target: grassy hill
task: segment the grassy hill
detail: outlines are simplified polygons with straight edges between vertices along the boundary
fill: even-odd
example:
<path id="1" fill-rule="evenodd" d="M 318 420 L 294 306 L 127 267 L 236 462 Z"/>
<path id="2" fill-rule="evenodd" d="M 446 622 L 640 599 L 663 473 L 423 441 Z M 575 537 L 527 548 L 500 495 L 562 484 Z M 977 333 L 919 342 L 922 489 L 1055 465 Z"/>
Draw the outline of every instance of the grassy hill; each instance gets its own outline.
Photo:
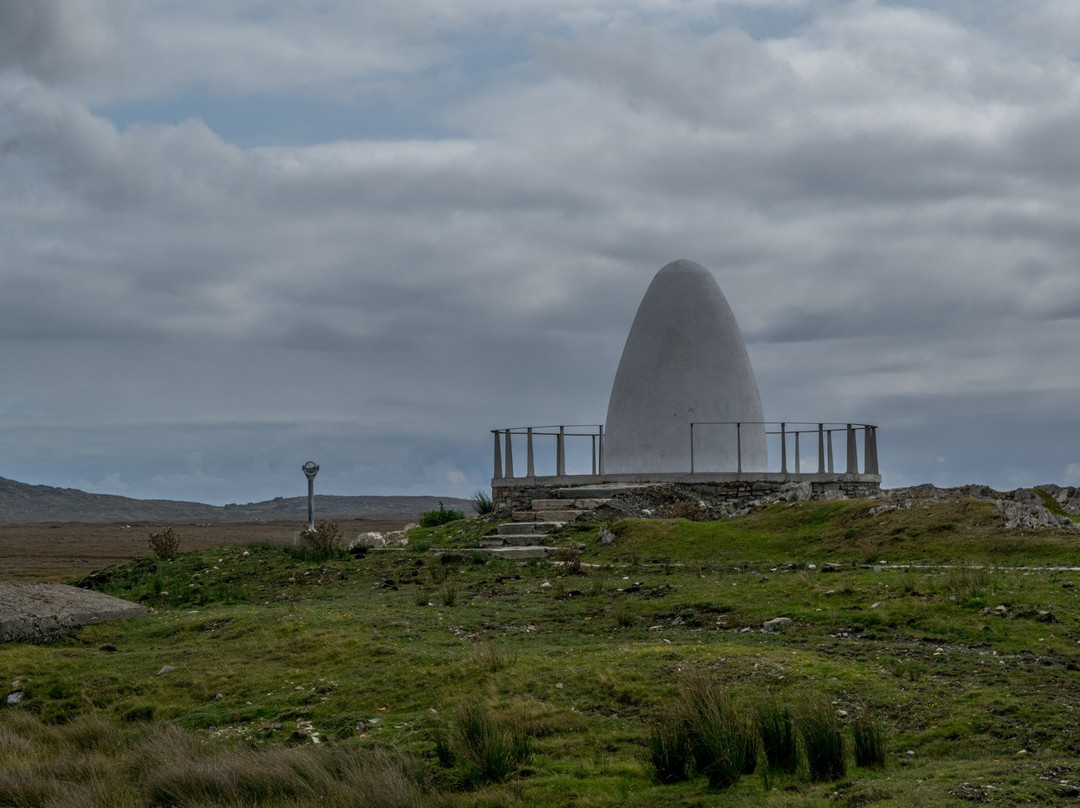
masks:
<path id="1" fill-rule="evenodd" d="M 28 484 L 0 477 L 0 522 L 14 523 L 69 522 L 91 522 L 104 523 L 137 522 L 218 521 L 240 522 L 297 519 L 307 520 L 307 497 L 280 497 L 264 502 L 218 506 L 194 502 L 163 500 L 143 500 L 114 495 L 88 493 L 80 490 Z M 321 519 L 369 519 L 412 518 L 427 510 L 437 509 L 440 498 L 432 496 L 341 496 L 316 494 L 316 510 Z M 463 510 L 469 507 L 468 500 L 442 497 L 445 506 Z"/>
<path id="2" fill-rule="evenodd" d="M 155 805 L 730 806 L 1073 805 L 1080 796 L 1076 683 L 1080 672 L 1080 537 L 1071 530 L 1009 531 L 991 503 L 961 498 L 881 512 L 863 501 L 782 503 L 728 521 L 627 520 L 567 528 L 558 562 L 495 560 L 471 548 L 495 523 L 480 518 L 413 532 L 410 548 L 318 559 L 292 547 L 256 543 L 116 566 L 89 576 L 81 584 L 148 604 L 155 613 L 139 621 L 90 626 L 51 646 L 0 645 L 0 667 L 18 703 L 0 706 L 0 804 Z M 719 789 L 716 757 L 692 760 L 675 730 L 689 726 L 716 749 L 736 749 L 745 774 Z M 792 715 L 797 767 L 785 772 L 776 749 L 766 758 L 759 726 L 787 710 Z M 836 738 L 846 739 L 843 771 L 815 775 L 813 759 Z M 866 757 L 867 737 L 886 741 L 883 758 Z M 758 756 L 747 762 L 748 737 Z"/>

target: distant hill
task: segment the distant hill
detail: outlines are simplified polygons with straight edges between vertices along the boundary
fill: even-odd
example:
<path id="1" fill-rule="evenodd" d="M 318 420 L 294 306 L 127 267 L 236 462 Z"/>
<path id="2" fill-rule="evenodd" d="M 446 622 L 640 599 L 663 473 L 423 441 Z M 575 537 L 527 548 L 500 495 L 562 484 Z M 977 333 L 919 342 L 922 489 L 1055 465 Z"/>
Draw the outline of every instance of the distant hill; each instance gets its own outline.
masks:
<path id="1" fill-rule="evenodd" d="M 80 490 L 22 483 L 0 477 L 0 522 L 156 522 L 179 521 L 305 521 L 307 517 L 307 496 L 274 499 L 264 502 L 218 506 L 194 502 L 163 500 L 143 500 L 114 495 L 89 493 Z M 460 498 L 425 496 L 336 496 L 315 494 L 316 519 L 374 519 L 411 518 L 425 511 L 437 509 L 441 500 L 446 507 L 472 513 L 471 502 Z"/>

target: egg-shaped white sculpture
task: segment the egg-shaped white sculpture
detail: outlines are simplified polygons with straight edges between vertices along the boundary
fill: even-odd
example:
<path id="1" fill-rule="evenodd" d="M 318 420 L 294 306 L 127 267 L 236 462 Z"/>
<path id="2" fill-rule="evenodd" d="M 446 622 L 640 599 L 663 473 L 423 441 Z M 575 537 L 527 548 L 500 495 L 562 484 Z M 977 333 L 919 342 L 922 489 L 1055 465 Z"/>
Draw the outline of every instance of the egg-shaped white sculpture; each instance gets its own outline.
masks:
<path id="1" fill-rule="evenodd" d="M 702 472 L 767 471 L 767 449 L 759 391 L 739 327 L 721 290 L 711 272 L 690 260 L 677 260 L 663 267 L 654 278 L 639 307 L 627 339 L 612 388 L 605 425 L 604 468 L 607 473 L 691 472 L 691 423 L 695 424 L 693 431 L 693 471 Z"/>

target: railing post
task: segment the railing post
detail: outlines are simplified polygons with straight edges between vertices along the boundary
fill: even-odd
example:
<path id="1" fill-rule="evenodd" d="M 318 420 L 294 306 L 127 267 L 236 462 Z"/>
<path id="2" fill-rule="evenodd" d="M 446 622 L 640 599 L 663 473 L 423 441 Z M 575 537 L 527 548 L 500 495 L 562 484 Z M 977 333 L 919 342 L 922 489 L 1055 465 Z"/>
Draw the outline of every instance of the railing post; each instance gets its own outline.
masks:
<path id="1" fill-rule="evenodd" d="M 795 435 L 795 473 L 797 474 L 801 473 L 800 443 L 801 430 L 796 430 Z"/>
<path id="2" fill-rule="evenodd" d="M 503 476 L 501 453 L 500 430 L 492 430 L 494 437 L 494 462 L 493 477 L 500 480 Z"/>
<path id="3" fill-rule="evenodd" d="M 505 476 L 508 478 L 514 478 L 511 431 L 512 430 L 507 429 L 505 433 Z"/>
<path id="4" fill-rule="evenodd" d="M 857 450 L 856 437 L 855 431 L 851 424 L 847 424 L 846 430 L 847 434 L 847 474 L 858 474 Z"/>
<path id="5" fill-rule="evenodd" d="M 824 431 L 823 424 L 819 422 L 818 427 L 818 473 L 821 474 L 825 473 L 824 437 Z"/>
<path id="6" fill-rule="evenodd" d="M 602 424 L 598 426 L 599 438 L 599 449 L 598 453 L 599 457 L 599 473 L 601 477 L 604 473 L 604 425 Z"/>
<path id="7" fill-rule="evenodd" d="M 527 476 L 531 478 L 535 477 L 534 460 L 533 435 L 533 427 L 527 427 Z"/>
<path id="8" fill-rule="evenodd" d="M 833 429 L 826 430 L 827 438 L 827 442 L 828 454 L 827 458 L 828 462 L 828 474 L 834 474 L 834 465 L 833 442 L 832 437 Z"/>
<path id="9" fill-rule="evenodd" d="M 694 430 L 695 423 L 691 422 L 690 425 L 690 472 L 692 475 L 695 471 L 695 463 Z"/>
<path id="10" fill-rule="evenodd" d="M 787 457 L 786 434 L 786 424 L 782 422 L 780 423 L 781 428 L 780 432 L 781 438 L 781 474 L 787 474 Z"/>
<path id="11" fill-rule="evenodd" d="M 596 477 L 597 469 L 597 437 L 594 433 L 591 437 L 591 441 L 592 445 L 591 449 L 592 471 L 592 475 Z"/>
<path id="12" fill-rule="evenodd" d="M 736 422 L 737 438 L 737 472 L 741 474 L 742 472 L 741 445 L 741 422 Z"/>
<path id="13" fill-rule="evenodd" d="M 556 458 L 556 470 L 557 476 L 565 476 L 565 447 L 564 443 L 565 433 L 565 427 L 560 425 L 557 437 Z"/>
<path id="14" fill-rule="evenodd" d="M 868 425 L 864 427 L 864 459 L 865 473 L 870 474 L 879 474 L 876 437 L 876 427 Z"/>

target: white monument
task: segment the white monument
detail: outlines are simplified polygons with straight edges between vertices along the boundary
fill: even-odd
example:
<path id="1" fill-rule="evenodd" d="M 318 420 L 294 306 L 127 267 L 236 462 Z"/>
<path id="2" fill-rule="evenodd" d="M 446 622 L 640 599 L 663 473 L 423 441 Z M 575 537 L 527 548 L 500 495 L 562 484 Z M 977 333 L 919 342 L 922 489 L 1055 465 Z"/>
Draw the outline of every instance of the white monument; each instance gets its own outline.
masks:
<path id="1" fill-rule="evenodd" d="M 767 452 L 764 420 L 757 384 L 736 319 L 712 273 L 689 260 L 677 260 L 663 267 L 655 276 L 640 305 L 624 347 L 609 400 L 604 439 L 604 471 L 610 473 L 644 473 L 687 472 L 692 467 L 699 472 L 767 471 Z"/>

